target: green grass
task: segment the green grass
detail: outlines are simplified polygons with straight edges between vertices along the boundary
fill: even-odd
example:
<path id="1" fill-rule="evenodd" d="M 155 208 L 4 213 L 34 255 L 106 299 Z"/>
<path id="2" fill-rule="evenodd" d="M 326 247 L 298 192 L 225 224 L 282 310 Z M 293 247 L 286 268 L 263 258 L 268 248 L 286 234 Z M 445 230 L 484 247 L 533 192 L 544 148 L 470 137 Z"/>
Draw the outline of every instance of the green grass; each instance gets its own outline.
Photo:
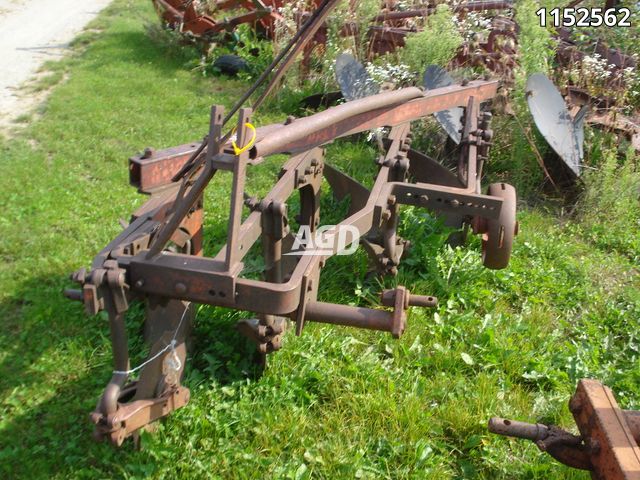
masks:
<path id="1" fill-rule="evenodd" d="M 413 309 L 406 335 L 397 342 L 385 334 L 311 324 L 300 338 L 288 333 L 283 350 L 273 356 L 263 377 L 250 376 L 249 347 L 236 335 L 232 324 L 246 314 L 206 307 L 199 310 L 185 383 L 193 391 L 191 403 L 162 422 L 156 433 L 145 435 L 142 452 L 93 443 L 88 417 L 113 368 L 105 317 L 86 318 L 80 305 L 61 298 L 68 273 L 84 265 L 119 231 L 118 221 L 145 200 L 127 185 L 127 157 L 149 145 L 161 148 L 201 138 L 206 128 L 208 107 L 214 102 L 229 106 L 245 86 L 237 81 L 201 78 L 183 68 L 194 54 L 150 41 L 143 25 L 156 20 L 148 2 L 116 1 L 93 25 L 102 32 L 86 34 L 76 41 L 77 56 L 49 68 L 67 79 L 55 88 L 41 116 L 13 139 L 0 140 L 0 319 L 0 475 L 4 478 L 435 478 L 537 479 L 587 478 L 586 474 L 563 467 L 528 443 L 489 435 L 485 422 L 493 415 L 572 426 L 566 403 L 579 377 L 598 378 L 613 388 L 623 408 L 640 408 L 638 239 L 637 219 L 627 219 L 630 239 L 617 248 L 598 238 L 598 218 L 580 224 L 558 218 L 549 207 L 521 208 L 520 227 L 511 268 L 496 273 L 482 268 L 477 238 L 467 249 L 453 250 L 443 245 L 444 232 L 421 212 L 407 209 L 402 232 L 416 245 L 396 280 L 385 280 L 385 286 L 401 283 L 418 293 L 437 295 L 441 300 L 436 312 Z M 352 258 L 332 258 L 324 272 L 320 295 L 324 301 L 367 305 L 381 286 L 375 280 L 365 281 L 366 259 L 361 253 Z M 371 150 L 359 143 L 342 142 L 329 148 L 329 160 L 364 180 L 370 175 Z M 253 194 L 268 190 L 282 160 L 276 158 L 250 171 L 248 189 Z M 209 249 L 223 241 L 226 210 L 210 208 L 206 216 Z M 228 176 L 212 183 L 207 200 L 209 206 L 225 204 L 229 191 Z M 257 118 L 261 125 L 282 115 L 269 111 Z M 133 332 L 141 317 L 135 308 L 130 323 Z M 326 197 L 325 212 L 337 206 Z"/>

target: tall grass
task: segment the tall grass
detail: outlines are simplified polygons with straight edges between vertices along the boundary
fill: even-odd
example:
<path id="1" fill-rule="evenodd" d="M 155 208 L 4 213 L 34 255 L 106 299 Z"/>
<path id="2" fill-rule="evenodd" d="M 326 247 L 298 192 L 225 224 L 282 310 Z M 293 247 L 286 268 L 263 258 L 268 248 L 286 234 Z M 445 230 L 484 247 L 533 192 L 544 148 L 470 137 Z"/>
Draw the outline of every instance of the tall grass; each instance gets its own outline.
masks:
<path id="1" fill-rule="evenodd" d="M 594 170 L 588 170 L 585 174 L 585 187 L 583 195 L 578 204 L 578 213 L 584 233 L 592 242 L 604 248 L 615 250 L 636 262 L 640 262 L 640 171 L 638 167 L 638 154 L 630 147 L 623 156 L 618 153 L 616 146 L 608 144 L 601 148 L 601 160 Z"/>
<path id="2" fill-rule="evenodd" d="M 422 74 L 427 66 L 433 64 L 445 67 L 453 57 L 463 41 L 454 21 L 452 12 L 448 5 L 442 3 L 436 7 L 436 12 L 425 20 L 424 28 L 419 32 L 408 35 L 406 39 L 406 45 L 401 53 L 401 57 L 417 74 Z"/>

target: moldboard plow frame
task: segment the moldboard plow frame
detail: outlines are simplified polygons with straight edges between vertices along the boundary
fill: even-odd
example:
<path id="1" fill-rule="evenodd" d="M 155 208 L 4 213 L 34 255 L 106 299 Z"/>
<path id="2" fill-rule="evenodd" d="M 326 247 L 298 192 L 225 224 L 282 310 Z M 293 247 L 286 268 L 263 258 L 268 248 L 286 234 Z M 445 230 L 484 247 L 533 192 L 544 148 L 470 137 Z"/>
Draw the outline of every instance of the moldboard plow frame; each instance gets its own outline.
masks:
<path id="1" fill-rule="evenodd" d="M 336 246 L 321 254 L 290 255 L 292 243 L 286 200 L 297 191 L 301 199 L 297 222 L 315 232 L 320 224 L 319 200 L 322 178 L 326 178 L 337 198 L 351 197 L 349 215 L 330 231 L 329 235 L 346 226 L 353 227 L 380 274 L 395 274 L 406 244 L 397 234 L 400 205 L 413 205 L 436 211 L 454 223 L 472 225 L 474 232 L 483 234 L 483 260 L 488 268 L 505 268 L 517 228 L 515 220 L 515 190 L 505 183 L 489 186 L 489 195 L 481 194 L 480 179 L 492 136 L 489 113 L 480 111 L 480 104 L 496 97 L 497 81 L 477 81 L 426 91 L 414 87 L 382 93 L 340 105 L 306 118 L 294 119 L 253 130 L 250 108 L 239 110 L 235 143 L 222 134 L 223 108 L 212 106 L 210 131 L 202 145 L 191 144 L 158 152 L 150 150 L 130 160 L 131 182 L 152 196 L 133 216 L 130 224 L 95 257 L 89 272 L 82 268 L 72 276 L 83 288 L 65 291 L 68 297 L 83 301 L 88 313 L 108 312 L 115 370 L 92 415 L 96 437 L 120 445 L 129 436 L 137 437 L 139 429 L 189 402 L 189 390 L 180 383 L 186 359 L 185 339 L 193 312 L 192 302 L 254 312 L 256 319 L 240 321 L 237 328 L 255 342 L 263 362 L 265 355 L 279 349 L 288 319 L 294 322 L 297 335 L 301 334 L 306 322 L 314 321 L 390 332 L 396 339 L 404 332 L 408 306 L 436 306 L 437 298 L 413 294 L 401 286 L 381 293 L 381 303 L 387 309 L 365 308 L 322 302 L 317 299 L 319 276 L 327 258 L 338 252 Z M 452 107 L 464 107 L 463 128 L 458 169 L 456 174 L 411 147 L 411 122 Z M 324 145 L 339 138 L 385 127 L 390 128 L 382 154 L 376 161 L 378 172 L 371 190 L 326 163 Z M 213 257 L 202 257 L 203 191 L 217 172 L 231 172 L 232 186 L 226 245 Z M 151 349 L 137 381 L 129 382 L 130 370 L 125 315 L 132 300 L 146 302 L 145 338 Z M 244 195 L 247 168 L 274 154 L 290 154 L 272 190 L 261 200 Z M 243 259 L 258 239 L 262 241 L 264 260 L 264 280 L 242 278 Z M 242 211 L 245 204 L 251 212 L 242 222 Z"/>

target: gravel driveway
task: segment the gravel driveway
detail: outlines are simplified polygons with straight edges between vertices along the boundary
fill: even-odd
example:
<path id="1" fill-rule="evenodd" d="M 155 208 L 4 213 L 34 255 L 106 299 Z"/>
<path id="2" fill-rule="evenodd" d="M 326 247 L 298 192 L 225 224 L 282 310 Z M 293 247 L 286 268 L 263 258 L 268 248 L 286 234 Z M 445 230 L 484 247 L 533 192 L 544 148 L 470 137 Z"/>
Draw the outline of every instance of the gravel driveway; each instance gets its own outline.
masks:
<path id="1" fill-rule="evenodd" d="M 20 92 L 21 85 L 32 77 L 44 61 L 59 59 L 68 51 L 68 43 L 112 0 L 0 0 L 0 126 L 6 126 L 18 116 L 29 111 L 38 99 Z"/>

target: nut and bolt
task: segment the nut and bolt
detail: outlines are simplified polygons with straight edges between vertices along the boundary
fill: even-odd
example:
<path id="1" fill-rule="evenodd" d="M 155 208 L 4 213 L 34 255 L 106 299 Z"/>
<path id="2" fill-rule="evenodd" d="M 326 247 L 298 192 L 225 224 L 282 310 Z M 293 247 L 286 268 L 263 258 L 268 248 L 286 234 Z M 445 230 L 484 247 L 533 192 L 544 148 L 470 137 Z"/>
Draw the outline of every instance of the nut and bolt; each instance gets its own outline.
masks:
<path id="1" fill-rule="evenodd" d="M 148 159 L 152 157 L 155 152 L 154 149 L 150 147 L 146 147 L 143 152 L 142 156 L 140 157 L 143 159 Z"/>
<path id="2" fill-rule="evenodd" d="M 259 199 L 256 197 L 250 197 L 245 199 L 244 203 L 249 209 L 253 211 L 257 208 L 260 203 Z"/>
<path id="3" fill-rule="evenodd" d="M 574 396 L 570 399 L 569 406 L 569 410 L 570 410 L 572 414 L 576 414 L 580 412 L 582 409 L 582 402 L 580 398 L 576 396 Z"/>

